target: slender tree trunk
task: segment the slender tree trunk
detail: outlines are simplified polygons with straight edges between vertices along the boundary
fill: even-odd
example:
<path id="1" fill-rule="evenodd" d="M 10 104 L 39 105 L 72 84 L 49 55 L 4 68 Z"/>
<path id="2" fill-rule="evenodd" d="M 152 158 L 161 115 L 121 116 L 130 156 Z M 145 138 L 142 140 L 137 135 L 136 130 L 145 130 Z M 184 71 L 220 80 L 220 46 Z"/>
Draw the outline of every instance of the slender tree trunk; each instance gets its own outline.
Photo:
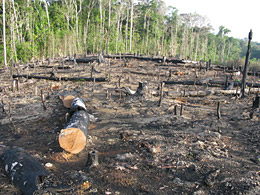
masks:
<path id="1" fill-rule="evenodd" d="M 119 35 L 120 21 L 120 17 L 118 17 L 117 25 L 116 38 L 116 53 L 118 53 L 118 47 Z"/>
<path id="2" fill-rule="evenodd" d="M 123 37 L 122 30 L 122 26 L 123 20 L 121 20 L 120 23 L 119 36 L 119 42 L 121 47 L 121 42 L 123 42 Z M 122 49 L 120 46 L 120 51 L 122 51 Z"/>
<path id="3" fill-rule="evenodd" d="M 148 47 L 149 35 L 149 33 L 150 21 L 148 18 L 146 29 L 147 27 L 146 36 L 146 40 L 145 49 L 145 53 L 149 52 L 148 51 Z"/>
<path id="4" fill-rule="evenodd" d="M 100 50 L 102 49 L 103 35 L 103 31 L 102 33 L 103 27 L 102 26 L 103 22 L 102 9 L 102 0 L 99 0 L 99 4 L 100 18 L 100 40 L 99 44 L 100 46 Z"/>
<path id="5" fill-rule="evenodd" d="M 194 61 L 198 60 L 197 59 L 197 57 L 199 46 L 199 42 L 200 32 L 199 32 L 196 37 L 196 45 L 195 50 Z"/>
<path id="6" fill-rule="evenodd" d="M 132 42 L 133 28 L 133 0 L 129 0 L 131 1 L 131 12 L 130 27 L 130 41 L 129 50 L 131 54 L 132 48 Z"/>
<path id="7" fill-rule="evenodd" d="M 6 34 L 5 29 L 5 0 L 2 0 L 3 6 L 2 4 L 3 14 L 3 37 L 4 51 L 4 68 L 7 69 L 7 61 L 6 57 L 7 59 L 6 52 L 6 36 L 5 32 Z"/>
<path id="8" fill-rule="evenodd" d="M 47 17 L 48 25 L 49 31 L 50 29 L 50 25 L 49 16 L 48 9 L 48 5 L 46 1 L 47 0 L 44 1 L 45 5 L 46 15 Z"/>
<path id="9" fill-rule="evenodd" d="M 173 54 L 173 48 L 174 42 L 173 44 L 174 40 L 173 27 L 173 23 L 170 28 L 171 29 L 170 34 L 171 39 L 170 40 L 170 45 L 169 49 L 170 47 L 170 51 L 169 55 L 172 56 Z"/>
<path id="10" fill-rule="evenodd" d="M 12 47 L 13 55 L 15 58 L 15 62 L 17 62 L 17 55 L 15 41 L 16 40 L 15 37 L 14 22 L 14 18 L 12 15 L 10 18 L 11 22 L 11 26 L 10 27 L 11 31 L 12 43 Z"/>
<path id="11" fill-rule="evenodd" d="M 225 46 L 225 37 L 223 34 L 223 41 L 221 51 L 221 62 L 224 62 L 224 58 Z"/>
<path id="12" fill-rule="evenodd" d="M 128 7 L 126 7 L 127 15 L 125 29 L 125 50 L 127 53 L 128 49 L 128 26 L 129 12 Z"/>
<path id="13" fill-rule="evenodd" d="M 179 22 L 177 18 L 176 20 L 175 33 L 174 40 L 175 38 L 175 42 L 173 43 L 175 43 L 174 50 L 172 55 L 176 56 L 176 52 L 178 45 L 178 40 L 177 42 L 178 34 L 178 24 Z"/>
<path id="14" fill-rule="evenodd" d="M 20 41 L 20 37 L 18 27 L 17 23 L 18 24 L 16 12 L 14 1 L 15 0 L 12 0 L 12 5 L 15 19 L 15 22 L 17 34 L 17 39 L 19 43 Z"/>
<path id="15" fill-rule="evenodd" d="M 193 31 L 192 33 L 193 29 L 191 29 L 190 40 L 190 42 L 189 46 L 190 44 L 189 53 L 188 54 L 190 59 L 193 59 L 193 55 L 194 41 L 195 37 Z"/>
<path id="16" fill-rule="evenodd" d="M 142 37 L 142 43 L 141 52 L 144 53 L 145 53 L 145 35 L 144 37 L 146 28 L 147 20 L 146 13 L 144 14 L 144 18 L 143 33 L 143 37 L 142 35 L 143 39 Z"/>
<path id="17" fill-rule="evenodd" d="M 109 54 L 109 50 L 110 38 L 110 34 L 111 20 L 111 0 L 109 0 L 109 12 L 108 25 L 107 40 L 107 54 Z"/>

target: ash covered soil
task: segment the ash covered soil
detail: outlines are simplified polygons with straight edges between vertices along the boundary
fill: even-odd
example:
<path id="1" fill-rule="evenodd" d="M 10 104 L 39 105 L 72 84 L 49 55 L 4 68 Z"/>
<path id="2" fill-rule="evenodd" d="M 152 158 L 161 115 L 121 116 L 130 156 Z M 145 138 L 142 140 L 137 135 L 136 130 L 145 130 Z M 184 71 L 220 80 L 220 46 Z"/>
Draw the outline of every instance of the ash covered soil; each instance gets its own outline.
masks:
<path id="1" fill-rule="evenodd" d="M 248 95 L 245 99 L 237 98 L 233 95 L 213 95 L 202 97 L 172 97 L 167 95 L 166 91 L 189 91 L 213 89 L 221 89 L 221 86 L 169 85 L 164 86 L 164 95 L 160 108 L 158 104 L 160 91 L 158 87 L 161 81 L 169 80 L 169 69 L 174 73 L 170 80 L 194 80 L 196 71 L 199 79 L 204 79 L 210 76 L 215 80 L 224 81 L 229 74 L 217 69 L 206 71 L 200 71 L 192 66 L 186 66 L 181 64 L 165 66 L 161 66 L 157 63 L 149 61 L 129 60 L 131 61 L 110 59 L 110 67 L 106 64 L 95 65 L 93 76 L 109 78 L 111 82 L 96 82 L 94 86 L 92 82 L 79 81 L 75 82 L 67 81 L 52 81 L 21 78 L 20 91 L 12 90 L 12 80 L 8 73 L 1 73 L 0 147 L 1 151 L 13 147 L 22 147 L 42 164 L 51 163 L 53 167 L 46 167 L 50 174 L 41 185 L 38 194 L 205 194 L 260 194 L 260 153 L 259 149 L 260 131 L 259 111 L 255 111 L 254 118 L 249 118 L 255 94 Z M 58 135 L 61 129 L 65 127 L 65 115 L 68 111 L 58 96 L 64 91 L 71 91 L 86 101 L 87 111 L 98 119 L 91 124 L 88 133 L 87 147 L 78 155 L 71 155 L 63 152 L 58 143 Z M 68 72 L 56 72 L 56 76 L 79 77 L 90 77 L 91 68 L 90 64 L 77 64 Z M 118 93 L 120 77 L 120 87 L 128 87 L 136 91 L 139 82 L 148 81 L 149 92 L 144 97 L 127 95 Z M 20 194 L 1 168 L 0 173 L 0 194 Z M 85 168 L 88 152 L 96 149 L 99 154 L 99 167 Z M 48 71 L 40 67 L 23 69 L 25 73 L 44 75 L 49 76 Z M 41 98 L 41 89 L 44 95 L 47 110 L 43 109 Z M 221 119 L 217 118 L 217 102 L 220 102 L 221 112 Z M 252 82 L 260 82 L 259 77 L 248 76 L 248 80 Z M 60 65 L 62 61 L 52 61 L 51 65 Z M 179 114 L 183 104 L 183 115 Z M 177 105 L 177 115 L 174 114 Z"/>

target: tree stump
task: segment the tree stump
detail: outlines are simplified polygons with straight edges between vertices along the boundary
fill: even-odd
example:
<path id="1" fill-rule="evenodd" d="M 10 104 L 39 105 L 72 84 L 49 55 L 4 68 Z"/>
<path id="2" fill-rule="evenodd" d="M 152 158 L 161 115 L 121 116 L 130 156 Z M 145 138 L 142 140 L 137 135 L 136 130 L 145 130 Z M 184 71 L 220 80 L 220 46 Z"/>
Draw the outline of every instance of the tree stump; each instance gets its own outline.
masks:
<path id="1" fill-rule="evenodd" d="M 148 84 L 145 80 L 145 82 L 139 82 L 139 85 L 137 89 L 136 94 L 137 95 L 145 96 L 148 92 Z"/>
<path id="2" fill-rule="evenodd" d="M 259 108 L 259 103 L 260 105 L 259 101 L 260 103 L 260 98 L 257 93 L 256 96 L 253 102 L 253 108 Z"/>

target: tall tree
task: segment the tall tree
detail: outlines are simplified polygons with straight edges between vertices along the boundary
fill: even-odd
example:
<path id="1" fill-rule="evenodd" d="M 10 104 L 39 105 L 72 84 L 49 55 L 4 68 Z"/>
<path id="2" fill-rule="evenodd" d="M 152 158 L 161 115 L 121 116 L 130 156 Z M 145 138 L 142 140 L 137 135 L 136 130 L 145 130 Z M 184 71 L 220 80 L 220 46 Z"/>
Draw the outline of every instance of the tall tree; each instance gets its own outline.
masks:
<path id="1" fill-rule="evenodd" d="M 6 32 L 5 17 L 5 0 L 2 0 L 3 5 L 2 3 L 2 5 L 3 9 L 2 7 L 3 11 L 3 38 L 4 52 L 4 68 L 7 69 L 7 61 L 6 57 L 7 59 L 6 52 Z"/>
<path id="2" fill-rule="evenodd" d="M 130 0 L 131 4 L 131 8 L 130 21 L 130 41 L 129 50 L 131 54 L 132 48 L 132 43 L 133 29 L 133 17 L 134 7 L 133 0 Z"/>

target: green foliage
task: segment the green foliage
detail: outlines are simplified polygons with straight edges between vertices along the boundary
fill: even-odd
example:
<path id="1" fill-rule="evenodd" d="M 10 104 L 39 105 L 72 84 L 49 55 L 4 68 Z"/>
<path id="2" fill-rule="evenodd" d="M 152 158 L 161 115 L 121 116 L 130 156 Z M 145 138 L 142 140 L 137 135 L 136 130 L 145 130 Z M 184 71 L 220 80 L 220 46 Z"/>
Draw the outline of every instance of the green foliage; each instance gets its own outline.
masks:
<path id="1" fill-rule="evenodd" d="M 23 62 L 27 62 L 31 60 L 33 56 L 33 48 L 31 47 L 29 42 L 24 42 L 16 44 L 17 54 L 17 58 L 18 60 L 22 60 Z"/>
<path id="2" fill-rule="evenodd" d="M 108 50 L 109 53 L 122 52 L 137 52 L 149 54 L 156 54 L 172 56 L 179 56 L 186 59 L 188 55 L 191 60 L 198 60 L 202 59 L 206 61 L 210 59 L 214 62 L 227 63 L 235 63 L 246 55 L 247 49 L 247 40 L 239 40 L 228 36 L 230 30 L 220 25 L 219 32 L 216 34 L 211 33 L 211 25 L 208 24 L 206 18 L 196 13 L 178 14 L 178 9 L 174 7 L 166 7 L 162 0 L 139 1 L 139 3 L 134 4 L 132 42 L 130 43 L 130 35 L 131 1 L 123 1 L 111 0 L 110 26 L 109 23 L 109 1 L 84 0 L 68 1 L 48 1 L 48 17 L 44 1 L 37 0 L 33 1 L 29 1 L 15 0 L 16 18 L 13 11 L 12 2 L 6 3 L 6 24 L 7 48 L 8 62 L 12 59 L 23 59 L 23 61 L 28 61 L 35 57 L 46 57 L 58 55 L 73 55 L 73 53 L 96 53 Z M 259 63 L 260 55 L 260 44 L 252 41 L 252 52 L 251 57 L 256 60 L 251 60 L 255 67 Z M 2 49 L 2 45 L 0 45 L 0 59 L 1 65 L 3 60 Z M 100 1 L 101 5 L 102 20 L 100 13 Z M 0 26 L 2 30 L 2 24 L 0 21 Z M 50 27 L 48 23 L 49 18 Z M 132 48 L 130 51 L 130 44 Z"/>

